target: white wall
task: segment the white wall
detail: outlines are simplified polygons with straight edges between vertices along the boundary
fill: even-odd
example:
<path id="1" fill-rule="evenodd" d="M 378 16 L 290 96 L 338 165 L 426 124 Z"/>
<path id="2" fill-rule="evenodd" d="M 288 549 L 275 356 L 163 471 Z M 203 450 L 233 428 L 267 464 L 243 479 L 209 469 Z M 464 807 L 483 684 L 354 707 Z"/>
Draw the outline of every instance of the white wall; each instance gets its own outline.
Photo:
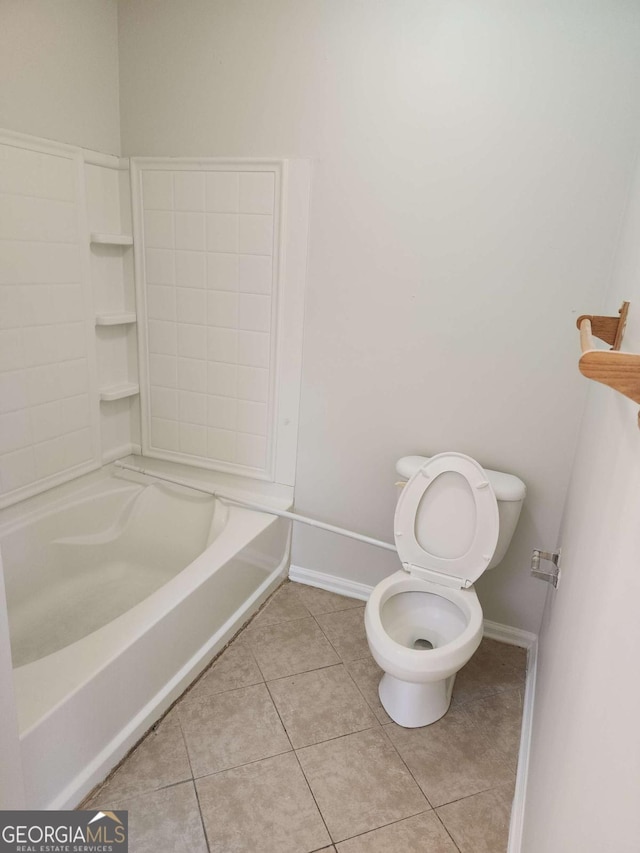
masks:
<path id="1" fill-rule="evenodd" d="M 114 0 L 8 0 L 0 1 L 0 127 L 109 153 L 119 153 L 118 59 L 117 52 L 117 8 Z"/>
<path id="2" fill-rule="evenodd" d="M 586 383 L 575 370 L 574 316 L 598 307 L 610 267 L 640 128 L 635 91 L 640 79 L 638 6 L 623 0 L 539 3 L 528 0 L 367 2 L 336 0 L 187 0 L 119 0 L 122 143 L 124 154 L 309 156 L 315 158 L 296 509 L 380 537 L 391 537 L 396 457 L 454 449 L 470 453 L 487 466 L 517 473 L 527 482 L 529 494 L 514 546 L 502 566 L 477 585 L 488 618 L 536 631 L 539 624 L 545 585 L 528 578 L 530 550 L 554 545 Z M 372 584 L 397 567 L 393 557 L 304 529 L 296 532 L 293 563 Z"/>
<path id="3" fill-rule="evenodd" d="M 636 853 L 640 842 L 640 740 L 638 736 L 638 709 L 640 702 L 637 653 L 640 646 L 640 622 L 638 618 L 640 542 L 640 431 L 637 424 L 638 405 L 604 386 L 592 383 L 581 430 L 560 538 L 562 549 L 562 577 L 558 591 L 549 595 L 542 632 L 534 715 L 534 734 L 527 796 L 523 853 Z M 639 171 L 620 254 L 617 274 L 604 311 L 614 316 L 623 298 L 631 301 L 630 315 L 622 349 L 640 353 L 640 175 Z"/>

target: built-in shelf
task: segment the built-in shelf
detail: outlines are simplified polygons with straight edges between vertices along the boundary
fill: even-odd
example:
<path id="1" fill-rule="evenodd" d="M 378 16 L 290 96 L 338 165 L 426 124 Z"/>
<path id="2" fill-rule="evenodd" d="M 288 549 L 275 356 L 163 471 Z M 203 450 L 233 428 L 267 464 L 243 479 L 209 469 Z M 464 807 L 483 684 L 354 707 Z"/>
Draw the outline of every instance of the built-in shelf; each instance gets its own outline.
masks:
<path id="1" fill-rule="evenodd" d="M 136 312 L 115 312 L 113 313 L 106 313 L 97 315 L 95 319 L 95 326 L 109 326 L 128 325 L 136 323 Z"/>
<path id="2" fill-rule="evenodd" d="M 123 234 L 112 234 L 92 232 L 90 236 L 90 242 L 93 244 L 97 244 L 117 246 L 133 246 L 133 238 L 131 235 Z"/>
<path id="3" fill-rule="evenodd" d="M 139 385 L 135 383 L 121 383 L 121 384 L 104 387 L 99 392 L 100 400 L 104 402 L 109 402 L 138 395 L 140 391 Z"/>

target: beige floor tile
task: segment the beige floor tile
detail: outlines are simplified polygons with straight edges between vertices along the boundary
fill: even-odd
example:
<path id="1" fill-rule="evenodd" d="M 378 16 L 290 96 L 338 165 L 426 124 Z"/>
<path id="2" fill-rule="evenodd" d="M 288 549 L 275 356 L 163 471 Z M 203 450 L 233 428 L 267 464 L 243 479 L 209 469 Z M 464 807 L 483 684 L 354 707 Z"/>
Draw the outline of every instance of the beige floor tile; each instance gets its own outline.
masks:
<path id="1" fill-rule="evenodd" d="M 161 722 L 155 730 L 151 731 L 139 745 L 125 760 L 100 790 L 92 799 L 90 803 L 112 802 L 162 788 L 180 782 L 191 779 L 191 771 L 187 751 L 178 719 L 171 714 Z"/>
<path id="2" fill-rule="evenodd" d="M 308 853 L 327 845 L 330 839 L 294 754 L 288 754 L 264 760 L 198 780 L 196 784 L 211 853 Z"/>
<path id="3" fill-rule="evenodd" d="M 468 716 L 464 708 L 451 708 L 444 717 L 432 725 L 417 729 L 402 728 L 394 723 L 384 726 L 384 730 L 396 747 L 431 804 L 435 807 L 488 789 L 513 780 L 513 772 L 502 753 L 486 739 Z"/>
<path id="4" fill-rule="evenodd" d="M 177 710 L 188 750 L 194 777 L 198 777 L 290 751 L 291 746 L 265 685 L 261 684 L 215 695 L 206 702 L 179 703 Z"/>
<path id="5" fill-rule="evenodd" d="M 490 739 L 491 743 L 504 754 L 512 768 L 516 769 L 518 758 L 523 708 L 523 690 L 509 690 L 464 705 L 466 712 L 486 739 Z"/>
<path id="6" fill-rule="evenodd" d="M 303 603 L 311 614 L 318 615 L 338 611 L 365 607 L 365 602 L 361 600 L 347 597 L 314 587 L 299 583 L 292 582 L 292 586 Z"/>
<path id="7" fill-rule="evenodd" d="M 513 794 L 513 786 L 506 785 L 445 805 L 437 810 L 438 814 L 457 845 L 461 853 L 506 853 Z"/>
<path id="8" fill-rule="evenodd" d="M 429 805 L 413 779 L 379 727 L 301 749 L 297 754 L 318 806 L 335 842 L 343 840 L 426 810 Z"/>
<path id="9" fill-rule="evenodd" d="M 345 666 L 380 723 L 389 723 L 391 719 L 384 709 L 379 698 L 378 688 L 383 672 L 369 653 L 366 657 L 358 660 L 345 662 Z"/>
<path id="10" fill-rule="evenodd" d="M 124 809 L 128 810 L 129 835 L 129 850 L 135 853 L 207 853 L 207 846 L 193 782 L 190 781 L 156 791 L 147 793 L 130 800 L 125 800 L 115 803 L 101 803 L 100 807 L 115 810 Z"/>
<path id="11" fill-rule="evenodd" d="M 242 632 L 207 673 L 129 757 L 86 807 L 129 809 L 133 851 L 203 852 L 207 849 L 190 772 L 197 776 L 214 853 L 270 853 L 423 853 L 454 853 L 455 847 L 430 808 L 426 795 L 462 853 L 505 853 L 521 722 L 526 651 L 487 639 L 456 680 L 456 703 L 441 721 L 424 729 L 408 730 L 391 723 L 378 698 L 379 669 L 369 653 L 364 632 L 362 603 L 291 582 L 281 588 L 263 612 L 264 618 Z M 314 795 L 309 791 L 279 716 L 287 727 Z M 338 845 L 333 847 L 318 808 Z M 397 755 L 396 748 L 410 769 L 414 779 Z"/>
<path id="12" fill-rule="evenodd" d="M 269 682 L 268 688 L 294 748 L 298 748 L 376 726 L 378 722 L 342 664 Z"/>
<path id="13" fill-rule="evenodd" d="M 238 689 L 260 683 L 264 680 L 253 655 L 247 646 L 231 644 L 223 653 L 213 665 L 180 701 L 185 703 L 206 701 L 212 696 L 229 690 Z"/>
<path id="14" fill-rule="evenodd" d="M 343 661 L 357 660 L 367 656 L 369 651 L 364 625 L 364 612 L 362 608 L 357 608 L 320 615 L 316 617 L 318 623 Z"/>
<path id="15" fill-rule="evenodd" d="M 251 631 L 256 628 L 307 617 L 311 614 L 297 593 L 296 585 L 289 583 L 285 583 L 276 592 L 248 626 L 247 630 Z"/>
<path id="16" fill-rule="evenodd" d="M 502 661 L 520 672 L 524 678 L 526 674 L 528 655 L 528 650 L 525 648 L 487 638 L 483 641 L 487 646 L 490 654 L 492 653 L 498 655 Z"/>
<path id="17" fill-rule="evenodd" d="M 337 853 L 458 853 L 457 848 L 433 811 L 417 815 L 345 841 L 337 845 Z"/>
<path id="18" fill-rule="evenodd" d="M 247 634 L 245 641 L 251 650 L 266 680 L 271 680 L 339 663 L 339 658 L 313 618 L 310 617 L 258 628 Z"/>
<path id="19" fill-rule="evenodd" d="M 457 675 L 453 691 L 452 704 L 462 704 L 507 690 L 511 690 L 522 686 L 526 676 L 526 650 L 518 647 L 485 638 L 476 652 L 469 662 Z"/>

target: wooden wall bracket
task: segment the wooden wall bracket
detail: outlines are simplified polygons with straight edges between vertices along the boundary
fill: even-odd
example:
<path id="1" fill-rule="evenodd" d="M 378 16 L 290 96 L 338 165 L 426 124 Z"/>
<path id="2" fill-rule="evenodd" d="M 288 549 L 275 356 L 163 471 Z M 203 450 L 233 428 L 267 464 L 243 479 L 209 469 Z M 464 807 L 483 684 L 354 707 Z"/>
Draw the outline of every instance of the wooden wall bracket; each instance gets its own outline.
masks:
<path id="1" fill-rule="evenodd" d="M 610 345 L 612 350 L 616 351 L 620 348 L 626 325 L 629 306 L 630 302 L 624 301 L 620 309 L 618 317 L 592 315 L 581 315 L 576 322 L 577 328 L 582 331 L 581 325 L 583 320 L 589 320 L 591 325 L 591 334 L 597 337 Z"/>
<path id="2" fill-rule="evenodd" d="M 577 321 L 577 326 L 580 332 L 580 341 L 582 353 L 579 362 L 579 369 L 584 376 L 607 385 L 640 404 L 640 354 L 624 353 L 619 351 L 625 326 L 629 306 L 629 302 L 624 302 L 619 312 L 619 317 L 610 317 L 587 315 L 580 316 Z M 612 346 L 610 350 L 594 348 L 592 334 Z"/>

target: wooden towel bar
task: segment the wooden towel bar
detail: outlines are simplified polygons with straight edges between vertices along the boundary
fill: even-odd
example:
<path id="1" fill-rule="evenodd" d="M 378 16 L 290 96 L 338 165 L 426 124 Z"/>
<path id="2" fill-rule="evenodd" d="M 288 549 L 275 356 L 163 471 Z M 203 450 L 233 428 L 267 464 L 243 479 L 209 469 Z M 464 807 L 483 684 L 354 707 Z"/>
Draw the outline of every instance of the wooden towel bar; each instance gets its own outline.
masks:
<path id="1" fill-rule="evenodd" d="M 583 315 L 578 318 L 577 325 L 579 330 L 582 354 L 579 361 L 579 369 L 584 376 L 607 385 L 640 404 L 640 354 L 624 353 L 619 351 L 624 331 L 629 306 L 629 302 L 624 302 L 617 317 Z M 594 348 L 593 335 L 611 345 L 611 350 L 598 349 Z"/>

